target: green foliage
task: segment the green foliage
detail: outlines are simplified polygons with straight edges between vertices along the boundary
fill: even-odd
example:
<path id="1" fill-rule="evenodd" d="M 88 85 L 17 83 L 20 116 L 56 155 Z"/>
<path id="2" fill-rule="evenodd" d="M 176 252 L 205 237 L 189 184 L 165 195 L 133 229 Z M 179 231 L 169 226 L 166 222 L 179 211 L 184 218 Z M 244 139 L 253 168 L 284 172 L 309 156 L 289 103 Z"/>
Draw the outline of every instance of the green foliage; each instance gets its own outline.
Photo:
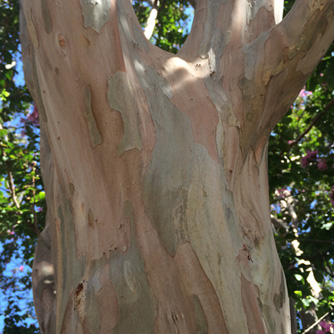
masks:
<path id="1" fill-rule="evenodd" d="M 18 73 L 15 65 L 17 61 L 19 46 L 19 36 L 18 32 L 19 26 L 19 1 L 15 0 L 1 0 L 0 3 L 0 83 L 1 123 L 9 121 L 14 114 L 21 113 L 24 108 L 24 104 L 31 102 L 31 98 L 26 88 L 17 85 L 14 79 Z"/>
<path id="2" fill-rule="evenodd" d="M 44 193 L 40 175 L 39 158 L 39 133 L 36 120 L 29 116 L 32 101 L 26 87 L 19 84 L 19 72 L 17 64 L 20 56 L 19 33 L 19 2 L 16 0 L 0 1 L 0 142 L 0 241 L 1 247 L 0 270 L 0 294 L 7 296 L 6 308 L 0 310 L 0 316 L 5 316 L 5 324 L 4 333 L 39 333 L 33 324 L 28 329 L 27 319 L 31 318 L 36 324 L 31 300 L 21 298 L 25 291 L 31 289 L 31 269 L 34 250 L 37 236 L 42 228 L 45 218 L 45 206 Z"/>
<path id="3" fill-rule="evenodd" d="M 334 289 L 333 283 L 334 277 L 333 255 L 334 251 L 334 194 L 334 85 L 333 81 L 334 65 L 334 43 L 328 51 L 306 84 L 306 90 L 303 90 L 285 117 L 278 125 L 270 137 L 269 156 L 269 170 L 272 204 L 272 213 L 274 217 L 284 221 L 286 229 L 276 229 L 277 244 L 283 266 L 285 270 L 290 295 L 294 297 L 297 302 L 298 309 L 316 306 L 319 316 L 333 309 Z M 308 283 L 307 278 L 311 269 L 322 291 L 319 298 L 315 299 Z M 298 250 L 292 243 L 295 239 L 299 242 Z"/>
<path id="4" fill-rule="evenodd" d="M 187 1 L 181 0 L 182 1 L 170 0 L 162 0 L 158 10 L 157 21 L 150 41 L 155 45 L 164 50 L 169 52 L 176 53 L 185 40 L 189 32 L 191 20 L 190 18 L 190 14 L 193 10 Z M 133 1 L 133 6 L 139 21 L 143 28 L 145 27 L 151 7 L 141 1 L 137 1 Z"/>
<path id="5" fill-rule="evenodd" d="M 3 289 L 5 283 L 7 286 L 7 307 L 4 313 L 5 317 L 5 327 L 3 332 L 4 334 L 11 333 L 15 334 L 20 333 L 39 333 L 38 326 L 36 322 L 28 324 L 26 319 L 30 318 L 33 319 L 34 315 L 29 312 L 33 312 L 33 308 L 32 301 L 29 301 L 28 295 L 25 289 L 30 288 L 30 278 L 31 272 L 27 272 L 29 273 L 22 274 L 20 278 L 16 274 L 16 278 L 14 283 L 15 291 L 12 291 L 13 279 L 8 279 L 8 282 L 3 282 L 1 288 Z"/>

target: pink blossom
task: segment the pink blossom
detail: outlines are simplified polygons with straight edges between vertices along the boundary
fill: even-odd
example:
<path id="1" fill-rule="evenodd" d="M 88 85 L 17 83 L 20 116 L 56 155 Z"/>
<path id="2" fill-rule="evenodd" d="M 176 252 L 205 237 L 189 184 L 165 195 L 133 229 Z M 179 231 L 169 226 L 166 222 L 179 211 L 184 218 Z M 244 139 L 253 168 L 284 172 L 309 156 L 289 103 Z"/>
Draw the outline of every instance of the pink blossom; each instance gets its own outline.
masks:
<path id="1" fill-rule="evenodd" d="M 304 98 L 308 96 L 312 95 L 312 92 L 304 90 L 306 89 L 304 88 L 300 91 L 299 96 L 300 98 Z"/>
<path id="2" fill-rule="evenodd" d="M 32 123 L 34 126 L 38 126 L 39 125 L 38 110 L 36 106 L 35 104 L 31 113 L 29 113 L 26 119 L 22 117 L 20 118 L 20 122 L 25 126 L 28 121 Z M 21 135 L 24 136 L 26 135 L 26 131 L 24 130 L 22 130 Z"/>
<path id="3" fill-rule="evenodd" d="M 328 323 L 324 321 L 321 321 L 319 324 L 322 328 L 325 333 L 327 332 L 331 332 L 331 329 L 334 329 L 334 324 Z"/>
<path id="4" fill-rule="evenodd" d="M 315 161 L 317 158 L 318 150 L 313 151 L 309 150 L 308 149 L 306 156 L 310 162 Z"/>
<path id="5" fill-rule="evenodd" d="M 301 158 L 301 166 L 304 170 L 309 164 L 309 162 L 307 157 L 305 156 Z"/>
<path id="6" fill-rule="evenodd" d="M 38 114 L 38 110 L 35 104 L 33 110 L 28 116 L 28 120 L 30 121 L 35 125 L 39 125 Z"/>
<path id="7" fill-rule="evenodd" d="M 317 159 L 318 150 L 313 151 L 309 150 L 308 150 L 305 156 L 301 158 L 301 167 L 305 169 L 309 164 L 311 162 L 315 162 Z"/>
<path id="8" fill-rule="evenodd" d="M 320 321 L 319 325 L 321 326 L 319 327 L 323 327 L 321 328 L 327 331 L 327 323 L 324 321 Z"/>
<path id="9" fill-rule="evenodd" d="M 324 334 L 326 333 L 321 330 L 317 330 L 316 333 L 317 334 Z"/>
<path id="10" fill-rule="evenodd" d="M 287 189 L 285 188 L 281 188 L 276 190 L 277 191 L 277 195 L 281 198 L 284 198 L 286 194 L 285 193 Z"/>
<path id="11" fill-rule="evenodd" d="M 22 265 L 17 269 L 20 270 L 22 273 L 24 269 L 24 266 Z"/>
<path id="12" fill-rule="evenodd" d="M 317 165 L 317 166 L 320 171 L 324 171 L 328 169 L 327 163 L 326 160 L 323 159 L 319 161 Z"/>

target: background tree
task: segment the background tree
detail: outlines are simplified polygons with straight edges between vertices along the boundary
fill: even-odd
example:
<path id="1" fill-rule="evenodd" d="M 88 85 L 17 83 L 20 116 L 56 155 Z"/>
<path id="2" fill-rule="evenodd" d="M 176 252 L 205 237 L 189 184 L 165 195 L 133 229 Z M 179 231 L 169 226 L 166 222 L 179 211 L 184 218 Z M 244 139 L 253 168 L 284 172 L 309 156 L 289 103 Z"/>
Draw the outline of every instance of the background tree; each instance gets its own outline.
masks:
<path id="1" fill-rule="evenodd" d="M 152 38 L 158 41 L 162 41 L 159 46 L 169 51 L 175 52 L 182 44 L 185 39 L 184 33 L 182 31 L 182 21 L 186 20 L 185 10 L 178 10 L 186 7 L 186 3 L 177 3 L 166 1 L 159 5 L 158 22 L 164 22 L 159 24 L 155 25 L 155 32 Z M 286 212 L 275 210 L 273 213 L 276 219 L 279 219 L 281 224 L 284 217 L 285 231 L 279 228 L 276 232 L 279 239 L 279 248 L 282 252 L 283 263 L 286 258 L 286 272 L 289 274 L 288 279 L 288 285 L 295 284 L 289 282 L 298 282 L 290 291 L 299 304 L 299 308 L 302 301 L 305 308 L 307 301 L 307 296 L 310 295 L 306 290 L 307 284 L 300 284 L 300 281 L 296 281 L 296 276 L 299 280 L 301 276 L 306 279 L 306 272 L 300 272 L 301 266 L 296 266 L 295 254 L 292 253 L 289 241 L 289 235 L 292 241 L 296 236 L 292 228 L 290 234 L 285 233 L 289 228 L 288 224 L 290 223 L 291 219 Z M 279 164 L 275 163 L 270 170 L 274 170 L 271 174 L 273 193 L 273 201 L 276 200 L 280 203 L 282 199 L 282 194 L 285 192 L 284 187 L 288 186 L 294 189 L 291 185 L 291 181 L 300 174 L 296 173 L 296 171 L 300 165 L 300 153 L 292 153 L 289 155 L 290 165 L 284 165 L 285 167 L 282 174 L 282 169 L 279 169 Z M 287 128 L 286 124 L 288 123 L 292 125 L 291 121 L 286 123 L 283 119 L 282 125 L 278 126 L 279 131 L 273 138 L 273 148 L 268 151 L 277 153 L 269 160 L 277 158 L 281 156 L 286 157 L 286 154 L 282 146 L 292 140 L 294 140 L 292 130 L 295 130 L 298 125 L 300 133 L 303 133 L 301 126 L 303 123 L 294 122 L 296 128 Z M 149 13 L 149 7 L 143 6 L 143 2 L 137 2 L 134 6 L 139 16 L 139 20 L 143 23 L 143 27 L 145 27 Z M 329 289 L 327 294 L 326 294 L 318 305 L 320 314 L 321 315 L 327 311 L 330 304 L 332 293 Z M 308 251 L 304 250 L 303 256 L 298 257 L 306 258 L 317 253 L 311 247 Z M 331 62 L 332 56 L 330 52 L 328 57 L 324 59 L 322 64 L 325 60 L 328 73 L 330 73 L 329 63 Z M 305 232 L 301 226 L 305 224 L 302 219 L 299 223 L 299 238 L 302 238 L 303 233 Z M 311 117 L 309 117 L 304 119 L 304 130 L 311 124 Z M 327 205 L 330 193 L 325 191 L 322 195 Z M 304 217 L 305 212 L 309 211 L 309 207 L 305 202 L 304 212 L 297 217 Z M 314 232 L 318 229 L 323 230 L 322 225 L 316 224 L 312 227 Z M 294 210 L 298 212 L 299 201 L 294 201 Z M 323 76 L 322 77 L 323 83 L 327 82 L 329 76 L 324 76 L 324 71 L 322 71 Z M 326 239 L 322 239 L 322 241 L 329 241 L 330 232 L 326 234 Z M 280 195 L 274 195 L 276 188 L 280 190 Z M 307 110 L 312 117 L 312 112 L 305 105 L 305 110 Z M 309 196 L 309 203 L 313 202 L 313 196 Z M 326 136 L 326 130 L 324 129 L 321 136 Z M 314 139 L 314 134 L 310 132 L 309 137 Z M 303 286 L 303 294 L 301 295 L 298 293 L 301 289 Z M 325 272 L 320 268 L 318 275 Z M 330 250 L 328 247 L 325 253 L 328 255 Z M 304 185 L 303 191 L 307 194 L 307 190 Z M 330 113 L 332 109 L 329 107 L 326 111 Z M 174 22 L 180 22 L 179 25 L 174 25 Z M 293 264 L 294 271 L 291 271 L 292 262 Z M 26 240 L 32 241 L 34 239 L 31 238 Z M 37 212 L 37 214 L 43 214 L 43 212 Z M 316 218 L 314 214 L 312 219 L 317 219 Z M 299 110 L 295 108 L 295 113 Z M 36 156 L 34 161 L 38 161 Z M 295 162 L 295 167 L 291 166 Z M 288 136 L 285 134 L 287 133 L 291 134 Z M 318 96 L 322 96 L 321 92 Z M 319 112 L 319 108 L 315 112 Z M 329 169 L 326 173 L 330 173 Z M 323 273 L 322 277 L 326 277 Z M 331 88 L 330 87 L 328 91 L 329 93 Z M 313 182 L 313 186 L 316 187 L 316 186 Z M 319 222 L 322 216 L 320 215 Z M 331 220 L 330 215 L 328 220 Z M 307 150 L 303 152 L 306 154 Z M 44 221 L 42 220 L 38 219 L 38 221 Z M 279 160 L 280 164 L 282 159 Z M 9 22 L 15 22 L 14 20 Z M 168 39 L 166 37 L 168 33 Z M 330 160 L 330 154 L 328 156 Z M 328 272 L 328 266 L 326 270 Z M 275 182 L 277 183 L 275 187 Z"/>

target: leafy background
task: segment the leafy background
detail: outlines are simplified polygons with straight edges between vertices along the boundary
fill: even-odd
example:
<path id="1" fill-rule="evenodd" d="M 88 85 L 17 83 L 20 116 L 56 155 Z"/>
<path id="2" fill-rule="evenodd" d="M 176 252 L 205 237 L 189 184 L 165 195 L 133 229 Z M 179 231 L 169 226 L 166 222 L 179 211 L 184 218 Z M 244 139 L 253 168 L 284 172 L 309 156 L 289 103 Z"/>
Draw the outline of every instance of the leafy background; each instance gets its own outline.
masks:
<path id="1" fill-rule="evenodd" d="M 328 333 L 333 319 L 334 295 L 333 291 L 334 271 L 333 265 L 334 243 L 333 213 L 334 199 L 334 47 L 333 43 L 295 102 L 271 135 L 269 149 L 269 168 L 271 208 L 273 227 L 279 253 L 285 271 L 290 296 L 296 312 L 296 324 L 298 333 L 302 333 L 313 323 L 325 315 L 320 327 L 311 329 L 308 333 Z M 44 224 L 46 210 L 44 193 L 39 164 L 39 142 L 38 113 L 23 82 L 19 37 L 19 0 L 0 0 L 0 208 L 0 333 L 40 333 L 34 312 L 31 290 L 31 270 L 35 245 Z M 157 18 L 151 42 L 164 50 L 176 53 L 185 40 L 190 29 L 194 10 L 188 1 L 163 0 L 158 1 L 133 1 L 133 6 L 144 29 L 152 7 L 157 8 Z M 285 12 L 291 8 L 293 1 L 285 1 Z"/>

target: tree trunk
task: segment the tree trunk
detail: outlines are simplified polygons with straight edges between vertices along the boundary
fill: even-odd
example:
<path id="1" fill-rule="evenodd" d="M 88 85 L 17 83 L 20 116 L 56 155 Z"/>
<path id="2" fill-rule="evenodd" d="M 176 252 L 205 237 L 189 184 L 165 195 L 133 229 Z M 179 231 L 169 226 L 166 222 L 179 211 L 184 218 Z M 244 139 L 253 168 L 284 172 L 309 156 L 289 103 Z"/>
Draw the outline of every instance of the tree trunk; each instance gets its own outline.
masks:
<path id="1" fill-rule="evenodd" d="M 50 248 L 38 246 L 33 277 L 38 318 L 44 333 L 271 333 L 290 333 L 289 305 L 284 276 L 275 247 L 269 213 L 267 165 L 267 143 L 270 132 L 288 108 L 332 40 L 334 28 L 333 0 L 299 0 L 290 14 L 279 24 L 283 3 L 256 1 L 197 0 L 195 17 L 191 34 L 177 55 L 172 55 L 153 46 L 146 40 L 128 0 L 53 0 L 22 1 L 21 35 L 26 79 L 40 113 L 41 127 L 42 168 L 47 198 Z M 52 307 L 43 310 L 39 275 L 44 262 L 49 266 L 51 260 L 54 266 L 56 294 L 51 298 Z M 47 262 L 38 252 L 50 252 Z"/>

